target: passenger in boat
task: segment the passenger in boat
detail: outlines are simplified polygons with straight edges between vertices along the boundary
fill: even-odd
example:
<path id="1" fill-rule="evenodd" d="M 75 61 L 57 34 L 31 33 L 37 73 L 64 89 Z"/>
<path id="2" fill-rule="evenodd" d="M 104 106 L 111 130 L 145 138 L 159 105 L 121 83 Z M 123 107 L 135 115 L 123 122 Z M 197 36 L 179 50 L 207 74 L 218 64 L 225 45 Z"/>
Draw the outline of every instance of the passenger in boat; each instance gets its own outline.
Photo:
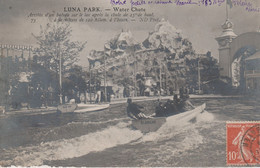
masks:
<path id="1" fill-rule="evenodd" d="M 188 111 L 194 109 L 194 107 L 190 101 L 189 100 L 189 95 L 187 95 L 183 96 L 183 97 L 178 104 L 178 110 L 181 112 Z"/>
<path id="2" fill-rule="evenodd" d="M 155 116 L 158 117 L 165 117 L 166 115 L 166 109 L 163 103 L 162 102 L 158 102 L 160 103 L 156 106 L 155 111 Z"/>
<path id="3" fill-rule="evenodd" d="M 174 112 L 174 104 L 173 100 L 168 99 L 164 106 L 165 106 L 165 115 L 168 116 L 173 114 Z"/>
<path id="4" fill-rule="evenodd" d="M 180 101 L 178 98 L 179 97 L 175 94 L 173 98 L 173 100 L 168 100 L 165 105 L 166 113 L 167 116 L 173 115 L 179 113 L 179 109 L 178 108 Z"/>
<path id="5" fill-rule="evenodd" d="M 138 105 L 135 103 L 133 103 L 131 98 L 128 98 L 127 101 L 128 104 L 127 109 L 127 115 L 131 118 L 136 119 L 149 118 L 149 117 L 145 115 L 142 111 L 144 108 L 143 106 L 139 105 Z"/>
<path id="6" fill-rule="evenodd" d="M 178 104 L 180 100 L 181 99 L 179 99 L 177 94 L 174 94 L 173 101 L 176 103 L 174 104 Z"/>
<path id="7" fill-rule="evenodd" d="M 172 112 L 176 114 L 177 113 L 179 113 L 178 106 L 180 102 L 180 99 L 179 99 L 177 94 L 176 93 L 173 97 L 173 103 L 172 108 Z"/>

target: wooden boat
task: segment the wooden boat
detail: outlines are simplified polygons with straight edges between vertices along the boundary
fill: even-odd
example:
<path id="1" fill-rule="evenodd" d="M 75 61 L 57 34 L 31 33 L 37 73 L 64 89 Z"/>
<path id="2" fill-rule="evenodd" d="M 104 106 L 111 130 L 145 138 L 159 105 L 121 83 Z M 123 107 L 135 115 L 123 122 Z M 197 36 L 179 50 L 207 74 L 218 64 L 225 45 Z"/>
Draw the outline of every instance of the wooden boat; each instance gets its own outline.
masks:
<path id="1" fill-rule="evenodd" d="M 132 124 L 133 128 L 140 130 L 140 131 L 145 133 L 157 131 L 163 124 L 167 122 L 167 120 L 171 120 L 171 122 L 177 121 L 176 122 L 180 121 L 185 118 L 186 122 L 187 121 L 191 120 L 199 114 L 203 112 L 206 107 L 206 105 L 205 103 L 201 105 L 197 107 L 196 107 L 192 110 L 180 113 L 172 116 L 166 117 L 157 117 L 147 118 L 136 120 L 132 120 Z"/>
<path id="2" fill-rule="evenodd" d="M 74 112 L 77 113 L 79 113 L 90 112 L 103 110 L 109 108 L 110 104 L 78 104 L 77 107 Z"/>
<path id="3" fill-rule="evenodd" d="M 109 108 L 110 104 L 62 104 L 64 105 L 59 105 L 57 110 L 59 111 L 57 112 L 64 113 L 80 113 L 91 112 L 103 110 Z"/>
<path id="4" fill-rule="evenodd" d="M 60 104 L 62 105 L 58 105 L 57 110 L 58 113 L 73 113 L 77 107 L 77 104 Z"/>

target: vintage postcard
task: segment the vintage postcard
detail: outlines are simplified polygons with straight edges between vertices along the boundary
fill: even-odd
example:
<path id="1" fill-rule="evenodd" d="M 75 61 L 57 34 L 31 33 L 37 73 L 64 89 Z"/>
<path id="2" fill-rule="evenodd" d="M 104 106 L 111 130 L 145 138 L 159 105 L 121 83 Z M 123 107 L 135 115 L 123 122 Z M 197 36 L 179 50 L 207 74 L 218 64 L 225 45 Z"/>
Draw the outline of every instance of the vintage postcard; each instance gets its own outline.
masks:
<path id="1" fill-rule="evenodd" d="M 260 104 L 260 0 L 254 0 L 48 0 L 0 0 L 0 167 L 20 166 L 24 167 L 35 166 L 66 167 L 201 167 L 260 166 L 259 145 Z"/>

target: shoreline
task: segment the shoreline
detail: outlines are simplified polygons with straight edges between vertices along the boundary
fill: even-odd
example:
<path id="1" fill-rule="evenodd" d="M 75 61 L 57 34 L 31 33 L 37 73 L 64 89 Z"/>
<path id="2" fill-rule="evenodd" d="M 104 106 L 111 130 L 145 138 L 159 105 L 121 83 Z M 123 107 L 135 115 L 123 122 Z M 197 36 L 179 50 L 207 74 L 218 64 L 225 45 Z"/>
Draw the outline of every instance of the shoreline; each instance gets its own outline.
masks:
<path id="1" fill-rule="evenodd" d="M 244 96 L 234 95 L 229 96 L 217 95 L 210 94 L 206 95 L 198 95 L 190 94 L 190 99 L 195 99 L 212 98 L 239 98 Z M 156 100 L 160 99 L 159 98 L 159 96 L 153 97 L 142 96 L 141 97 L 129 97 L 129 98 L 133 98 L 131 99 L 135 102 L 145 101 Z M 117 104 L 126 103 L 128 98 L 119 98 L 120 99 L 112 99 L 110 103 L 111 104 Z M 173 99 L 173 96 L 161 96 L 161 100 Z"/>
<path id="2" fill-rule="evenodd" d="M 1 113 L 0 116 L 19 115 L 32 115 L 43 114 L 41 115 L 55 113 L 57 112 L 57 107 L 45 107 L 43 108 L 25 109 L 8 111 L 4 113 Z M 190 94 L 192 95 L 189 95 L 191 99 L 195 99 L 212 98 L 239 98 L 244 96 L 232 96 L 214 95 L 213 94 L 207 95 L 196 95 Z M 134 103 L 135 102 L 147 101 L 158 100 L 159 98 L 159 96 L 153 97 L 143 96 L 139 96 L 141 97 L 131 97 Z M 112 99 L 110 103 L 110 105 L 113 105 L 126 103 L 128 98 L 118 98 L 116 99 Z M 161 96 L 161 100 L 173 99 L 173 96 Z"/>

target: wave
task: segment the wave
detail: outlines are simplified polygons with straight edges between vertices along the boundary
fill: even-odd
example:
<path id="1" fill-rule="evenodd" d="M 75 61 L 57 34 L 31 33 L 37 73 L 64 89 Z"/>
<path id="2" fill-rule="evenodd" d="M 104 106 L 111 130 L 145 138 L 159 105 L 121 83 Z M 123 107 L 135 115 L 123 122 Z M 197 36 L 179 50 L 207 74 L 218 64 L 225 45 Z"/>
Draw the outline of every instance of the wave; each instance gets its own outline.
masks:
<path id="1" fill-rule="evenodd" d="M 165 123 L 155 132 L 149 133 L 144 136 L 139 140 L 143 142 L 150 141 L 156 141 L 160 139 L 170 138 L 176 134 L 176 132 L 185 130 L 190 129 L 189 127 L 195 123 L 204 122 L 208 123 L 214 120 L 214 115 L 206 111 L 203 111 L 205 112 L 194 115 L 193 112 L 192 111 L 188 113 L 183 113 L 172 116 L 167 118 L 166 123 Z"/>
<path id="2" fill-rule="evenodd" d="M 133 130 L 128 127 L 130 123 L 125 123 L 121 122 L 114 126 L 111 126 L 103 130 L 78 137 L 70 139 L 65 139 L 43 143 L 39 145 L 30 147 L 26 147 L 19 149 L 19 152 L 16 152 L 14 159 L 4 162 L 7 164 L 11 164 L 23 166 L 37 166 L 42 165 L 44 160 L 63 160 L 71 158 L 78 157 L 85 155 L 91 152 L 97 152 L 102 151 L 108 148 L 114 147 L 118 145 L 126 144 L 132 141 L 140 138 L 143 134 L 139 131 Z"/>
<path id="3" fill-rule="evenodd" d="M 65 125 L 49 129 L 46 129 L 34 134 L 33 138 L 33 142 L 43 142 L 52 141 L 60 139 L 68 139 L 81 136 L 89 133 L 98 131 L 99 130 L 107 128 L 109 126 L 116 125 L 117 123 L 125 121 L 130 119 L 126 118 L 109 119 L 111 120 L 101 121 L 94 121 L 96 122 L 91 121 L 85 122 L 87 121 L 73 122 L 68 123 Z"/>
<path id="4" fill-rule="evenodd" d="M 144 134 L 137 130 L 130 129 L 131 122 L 126 118 L 112 119 L 108 121 L 88 122 L 73 122 L 66 125 L 65 127 L 71 128 L 67 135 L 73 130 L 76 132 L 80 126 L 92 125 L 96 126 L 100 124 L 105 124 L 105 125 L 116 122 L 118 124 L 103 128 L 102 130 L 95 130 L 94 132 L 88 133 L 78 137 L 67 139 L 63 139 L 47 142 L 43 142 L 34 146 L 21 147 L 7 151 L 6 154 L 10 154 L 9 158 L 14 158 L 4 161 L 0 161 L 1 165 L 37 166 L 42 165 L 45 160 L 63 160 L 83 156 L 91 152 L 100 152 L 109 148 L 115 147 L 119 145 L 128 144 L 139 144 L 148 142 L 148 146 L 151 142 L 156 147 L 151 149 L 156 153 L 158 153 L 158 157 L 165 152 L 170 152 L 172 157 L 174 154 L 196 148 L 203 143 L 203 137 L 197 128 L 206 127 L 214 118 L 213 114 L 204 111 L 204 112 L 195 116 L 183 114 L 179 114 L 168 118 L 165 124 L 155 132 Z M 167 142 L 162 145 L 157 146 L 161 142 Z M 57 133 L 57 129 L 53 132 Z"/>
<path id="5" fill-rule="evenodd" d="M 142 165 L 149 166 L 161 165 L 168 166 L 173 166 L 175 165 L 169 164 L 169 160 L 172 160 L 172 156 L 177 157 L 183 155 L 188 155 L 188 151 L 195 150 L 208 138 L 204 136 L 206 135 L 201 134 L 201 130 L 202 130 L 214 127 L 216 123 L 219 124 L 219 122 L 215 120 L 214 115 L 205 111 L 195 116 L 186 115 L 180 114 L 168 118 L 165 124 L 155 132 L 150 133 L 146 134 L 140 138 L 137 142 L 131 142 L 134 144 L 141 143 L 150 144 L 150 146 L 155 146 L 155 148 L 149 148 L 149 153 L 153 153 L 154 156 L 150 157 L 149 161 L 145 160 L 142 160 Z M 212 126 L 212 121 L 215 123 Z"/>

